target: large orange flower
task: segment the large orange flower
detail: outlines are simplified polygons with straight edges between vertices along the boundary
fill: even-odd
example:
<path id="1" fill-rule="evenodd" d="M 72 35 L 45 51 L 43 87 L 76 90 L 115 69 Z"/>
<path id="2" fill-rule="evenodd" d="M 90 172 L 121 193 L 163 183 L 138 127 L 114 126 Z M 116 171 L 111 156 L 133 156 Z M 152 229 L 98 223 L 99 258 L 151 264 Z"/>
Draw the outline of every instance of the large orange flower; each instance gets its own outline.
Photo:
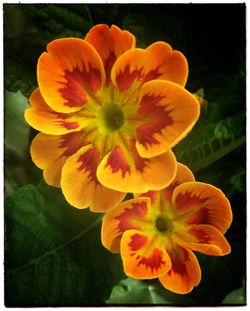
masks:
<path id="1" fill-rule="evenodd" d="M 197 251 L 209 255 L 220 256 L 228 254 L 231 249 L 224 235 L 232 221 L 232 214 L 230 204 L 224 194 L 217 188 L 205 183 L 195 182 L 191 171 L 184 165 L 178 164 L 177 174 L 173 182 L 167 187 L 160 191 L 150 191 L 134 199 L 123 202 L 117 207 L 107 212 L 103 220 L 102 231 L 102 244 L 112 252 L 121 252 L 125 273 L 133 278 L 142 279 L 158 278 L 164 287 L 176 293 L 184 294 L 189 292 L 200 283 L 201 275 L 200 267 L 197 259 L 192 251 Z"/>
<path id="2" fill-rule="evenodd" d="M 135 48 L 135 39 L 132 34 L 115 26 L 97 25 L 90 30 L 85 39 L 71 38 L 57 39 L 48 44 L 47 51 L 39 57 L 37 71 L 39 88 L 34 91 L 30 98 L 31 107 L 25 113 L 26 120 L 33 127 L 42 132 L 36 136 L 31 147 L 31 155 L 35 164 L 44 171 L 44 177 L 48 184 L 60 187 L 69 203 L 78 208 L 84 208 L 88 206 L 94 211 L 105 211 L 121 201 L 125 192 L 143 192 L 153 189 L 161 189 L 171 182 L 176 172 L 176 160 L 170 148 L 179 142 L 192 128 L 199 116 L 199 104 L 193 95 L 184 89 L 188 72 L 187 62 L 182 53 L 172 50 L 170 46 L 163 42 L 157 42 L 144 49 Z"/>

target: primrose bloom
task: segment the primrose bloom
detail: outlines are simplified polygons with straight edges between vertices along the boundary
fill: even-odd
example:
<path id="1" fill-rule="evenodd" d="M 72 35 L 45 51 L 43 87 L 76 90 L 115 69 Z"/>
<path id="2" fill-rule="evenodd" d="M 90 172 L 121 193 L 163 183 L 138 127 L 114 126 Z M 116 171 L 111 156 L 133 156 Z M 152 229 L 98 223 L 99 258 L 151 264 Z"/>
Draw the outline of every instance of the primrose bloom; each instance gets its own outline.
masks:
<path id="1" fill-rule="evenodd" d="M 33 141 L 31 147 L 31 155 L 35 164 L 42 169 L 47 183 L 61 188 L 68 202 L 79 209 L 89 207 L 95 211 L 104 211 L 114 206 L 122 200 L 126 192 L 142 193 L 151 189 L 158 190 L 167 186 L 172 180 L 176 172 L 176 160 L 171 150 L 192 128 L 199 116 L 199 104 L 195 97 L 184 88 L 188 73 L 187 61 L 182 53 L 173 50 L 167 43 L 157 42 L 144 49 L 135 48 L 135 39 L 132 34 L 115 26 L 97 25 L 91 29 L 84 39 L 72 38 L 57 39 L 49 43 L 46 51 L 39 58 L 37 67 L 38 87 L 32 94 L 30 98 L 31 107 L 25 113 L 26 121 L 34 128 L 40 131 Z"/>
<path id="2" fill-rule="evenodd" d="M 172 183 L 162 191 L 151 191 L 130 200 L 124 202 L 117 207 L 107 212 L 103 220 L 102 231 L 102 244 L 112 252 L 121 252 L 125 272 L 128 276 L 138 279 L 147 279 L 158 278 L 162 285 L 169 290 L 182 294 L 189 292 L 200 283 L 201 275 L 200 267 L 196 257 L 192 251 L 197 251 L 208 255 L 219 256 L 226 255 L 231 251 L 230 246 L 224 236 L 232 221 L 232 214 L 230 204 L 224 194 L 217 188 L 211 185 L 195 181 L 191 171 L 185 166 L 178 163 L 177 175 Z"/>

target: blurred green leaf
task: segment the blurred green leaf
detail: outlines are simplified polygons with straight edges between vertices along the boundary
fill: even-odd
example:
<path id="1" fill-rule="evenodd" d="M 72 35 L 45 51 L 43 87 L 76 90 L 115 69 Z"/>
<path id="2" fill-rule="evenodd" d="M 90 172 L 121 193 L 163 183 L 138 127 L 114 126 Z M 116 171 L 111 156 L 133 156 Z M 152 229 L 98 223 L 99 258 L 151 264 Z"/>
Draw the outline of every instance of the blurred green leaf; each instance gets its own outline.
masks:
<path id="1" fill-rule="evenodd" d="M 28 100 L 24 95 L 19 91 L 15 93 L 13 92 L 5 91 L 5 147 L 7 152 L 11 152 L 21 158 L 25 157 L 28 145 L 29 127 L 24 119 L 24 111 L 29 107 Z"/>
<path id="2" fill-rule="evenodd" d="M 226 296 L 222 302 L 222 304 L 237 305 L 245 305 L 246 303 L 246 296 L 245 289 L 242 287 L 238 289 L 233 291 L 229 294 Z"/>
<path id="3" fill-rule="evenodd" d="M 24 111 L 28 106 L 28 99 L 19 91 L 15 93 L 7 91 L 5 91 L 5 122 L 4 126 L 5 138 L 4 142 L 5 152 L 5 194 L 8 196 L 19 186 L 27 182 L 27 177 L 30 172 L 27 171 L 27 167 L 29 155 L 29 136 L 30 130 L 27 124 L 24 119 Z"/>
<path id="4" fill-rule="evenodd" d="M 7 306 L 34 306 L 75 305 L 102 305 L 110 294 L 112 288 L 123 276 L 120 257 L 112 254 L 105 250 L 100 241 L 100 224 L 102 216 L 92 213 L 87 210 L 77 210 L 67 204 L 60 190 L 47 186 L 43 183 L 39 186 L 40 192 L 32 185 L 24 186 L 16 191 L 11 197 L 7 198 L 5 210 L 6 228 L 6 247 L 5 302 Z"/>
<path id="5" fill-rule="evenodd" d="M 112 305 L 118 304 L 135 305 L 151 304 L 166 305 L 196 305 L 195 301 L 186 296 L 176 294 L 169 291 L 164 288 L 156 281 L 143 281 L 137 280 L 130 278 L 128 278 L 118 283 L 113 289 L 110 298 L 106 302 Z"/>

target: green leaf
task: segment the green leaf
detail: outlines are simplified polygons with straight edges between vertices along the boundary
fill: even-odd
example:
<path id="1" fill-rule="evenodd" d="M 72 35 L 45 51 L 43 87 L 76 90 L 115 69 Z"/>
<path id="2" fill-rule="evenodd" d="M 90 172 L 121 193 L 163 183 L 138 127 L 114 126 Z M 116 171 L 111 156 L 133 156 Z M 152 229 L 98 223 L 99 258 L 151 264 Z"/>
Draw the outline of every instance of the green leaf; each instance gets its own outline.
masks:
<path id="1" fill-rule="evenodd" d="M 176 294 L 169 291 L 164 288 L 156 281 L 143 281 L 137 280 L 130 278 L 121 281 L 114 287 L 110 297 L 106 302 L 109 304 L 113 304 L 140 305 L 147 304 L 170 305 L 196 305 L 195 301 L 186 296 Z"/>
<path id="2" fill-rule="evenodd" d="M 28 100 L 23 94 L 19 91 L 15 93 L 13 92 L 5 91 L 5 147 L 8 152 L 11 152 L 20 157 L 24 157 L 27 150 L 28 145 L 29 127 L 24 119 L 24 111 L 29 107 Z"/>
<path id="3" fill-rule="evenodd" d="M 68 37 L 78 37 L 83 38 L 87 31 L 91 28 L 92 24 L 91 16 L 89 15 L 89 11 L 87 5 L 78 5 L 74 6 L 65 4 L 61 5 L 55 4 L 41 4 L 37 5 L 26 5 L 21 7 L 21 10 L 32 20 L 34 25 L 36 28 L 39 35 L 39 44 L 45 48 L 46 44 L 53 40 L 57 38 Z"/>
<path id="4" fill-rule="evenodd" d="M 30 184 L 19 189 L 10 197 L 6 201 L 5 213 L 6 219 L 6 248 L 5 301 L 7 306 L 21 306 L 90 305 L 102 305 L 109 296 L 112 288 L 123 276 L 120 257 L 112 254 L 105 250 L 100 241 L 100 225 L 102 216 L 88 211 L 75 209 L 67 204 L 60 190 L 47 186 L 43 182 L 37 189 Z"/>
<path id="5" fill-rule="evenodd" d="M 245 305 L 246 303 L 246 296 L 245 289 L 242 287 L 238 289 L 233 291 L 229 294 L 223 299 L 222 304 L 237 305 Z"/>
<path id="6" fill-rule="evenodd" d="M 193 172 L 201 170 L 207 167 L 239 147 L 245 144 L 246 139 L 245 134 L 245 118 L 243 113 L 239 113 L 238 115 L 226 118 L 218 122 L 208 124 L 203 126 L 200 122 L 195 129 L 188 135 L 186 139 L 174 148 L 175 153 L 179 162 L 183 163 L 190 167 Z"/>
<path id="7" fill-rule="evenodd" d="M 21 185 L 25 184 L 31 177 L 31 171 L 27 168 L 29 165 L 29 137 L 30 129 L 24 119 L 24 112 L 27 107 L 28 109 L 28 99 L 19 91 L 15 93 L 7 91 L 5 91 L 5 122 L 4 126 L 5 134 L 5 139 L 4 143 L 5 147 L 5 194 L 8 196 L 17 188 Z"/>

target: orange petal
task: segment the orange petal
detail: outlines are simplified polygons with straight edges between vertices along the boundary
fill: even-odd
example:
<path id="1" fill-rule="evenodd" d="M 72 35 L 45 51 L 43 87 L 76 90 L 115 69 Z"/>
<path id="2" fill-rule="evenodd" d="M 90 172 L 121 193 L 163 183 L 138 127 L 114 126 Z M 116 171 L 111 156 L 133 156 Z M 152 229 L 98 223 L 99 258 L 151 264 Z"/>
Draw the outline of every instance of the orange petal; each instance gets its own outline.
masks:
<path id="1" fill-rule="evenodd" d="M 64 38 L 55 40 L 48 44 L 47 48 L 48 52 L 44 52 L 39 58 L 37 70 L 38 76 L 38 83 L 42 96 L 48 105 L 55 111 L 67 113 L 80 110 L 86 103 L 90 101 L 90 96 L 92 96 L 105 84 L 105 75 L 103 65 L 100 57 L 94 48 L 84 40 L 75 38 Z"/>
<path id="2" fill-rule="evenodd" d="M 169 184 L 175 176 L 176 170 L 176 161 L 174 155 L 170 150 L 162 155 L 149 159 L 142 159 L 137 152 L 133 141 L 131 141 L 129 147 L 130 149 L 125 150 L 121 145 L 117 145 L 114 149 L 105 156 L 99 165 L 97 171 L 97 177 L 102 184 L 108 187 L 119 191 L 141 193 L 150 190 L 156 190 L 161 189 Z"/>
<path id="3" fill-rule="evenodd" d="M 209 224 L 215 227 L 223 233 L 228 229 L 231 224 L 232 220 L 232 212 L 229 200 L 225 196 L 221 190 L 211 185 L 199 182 L 188 182 L 180 185 L 176 187 L 173 193 L 173 202 L 175 206 L 179 212 L 177 218 L 183 220 L 189 224 Z"/>
<path id="4" fill-rule="evenodd" d="M 161 42 L 155 42 L 146 49 L 133 49 L 126 52 L 118 58 L 112 69 L 111 76 L 113 82 L 122 93 L 127 90 L 135 83 L 141 84 L 154 79 L 168 80 L 184 86 L 186 82 L 188 73 L 188 67 L 186 59 L 183 54 L 177 51 L 173 51 L 171 47 L 167 43 Z"/>
<path id="5" fill-rule="evenodd" d="M 139 279 L 150 279 L 158 277 L 162 275 L 168 271 L 171 267 L 171 262 L 169 257 L 164 247 L 161 245 L 156 236 L 151 236 L 147 235 L 140 231 L 136 230 L 127 230 L 123 235 L 121 241 L 121 255 L 123 262 L 124 270 L 127 275 L 134 278 Z"/>
<path id="6" fill-rule="evenodd" d="M 137 129 L 137 141 L 136 146 L 140 156 L 148 158 L 161 154 L 174 146 L 184 138 L 191 130 L 198 119 L 199 115 L 200 107 L 198 102 L 193 95 L 177 84 L 167 81 L 154 80 L 147 83 L 142 86 L 139 96 L 139 106 L 138 115 L 146 119 L 145 123 L 141 125 Z"/>
<path id="7" fill-rule="evenodd" d="M 161 190 L 161 193 L 164 193 L 165 197 L 167 201 L 171 201 L 173 191 L 179 184 L 190 181 L 194 181 L 195 179 L 193 174 L 190 169 L 186 166 L 178 162 L 177 163 L 177 171 L 175 177 L 169 186 Z M 148 191 L 148 192 L 137 195 L 135 193 L 135 197 L 148 197 L 152 200 L 151 201 L 152 204 L 157 201 L 157 199 L 160 193 L 159 191 Z"/>
<path id="8" fill-rule="evenodd" d="M 61 185 L 63 193 L 67 201 L 76 208 L 85 208 L 90 207 L 91 211 L 103 212 L 113 207 L 121 202 L 125 195 L 125 193 L 118 192 L 107 188 L 100 184 L 96 177 L 96 169 L 100 160 L 100 154 L 99 150 L 91 145 L 87 145 L 82 148 L 67 160 L 63 168 L 62 172 Z"/>
<path id="9" fill-rule="evenodd" d="M 150 198 L 150 200 L 151 204 L 155 203 L 159 198 L 160 194 L 160 191 L 152 191 L 153 190 L 140 194 L 134 194 L 135 199 L 136 198 L 141 197 L 145 197 Z"/>
<path id="10" fill-rule="evenodd" d="M 197 251 L 209 255 L 220 256 L 225 255 L 231 252 L 231 248 L 229 244 L 226 239 L 219 230 L 212 226 L 208 225 L 193 225 L 188 227 L 188 233 L 191 237 L 188 240 L 186 236 L 186 241 L 182 243 L 184 247 L 188 247 L 194 251 Z"/>
<path id="11" fill-rule="evenodd" d="M 164 287 L 169 290 L 176 293 L 181 294 L 186 294 L 192 291 L 193 287 L 197 286 L 200 282 L 201 278 L 201 273 L 199 264 L 197 259 L 193 252 L 187 249 L 181 247 L 177 247 L 168 251 L 168 253 L 171 259 L 172 264 L 172 268 L 165 274 L 158 279 Z"/>
<path id="12" fill-rule="evenodd" d="M 178 162 L 177 165 L 177 172 L 175 177 L 171 184 L 167 187 L 162 190 L 162 191 L 164 194 L 167 201 L 171 201 L 173 192 L 176 187 L 184 182 L 195 181 L 194 175 L 188 167 Z"/>
<path id="13" fill-rule="evenodd" d="M 148 221 L 145 222 L 144 218 L 145 218 L 148 210 L 148 206 L 150 203 L 149 199 L 145 198 L 139 198 L 126 201 L 121 204 L 115 208 L 107 212 L 103 219 L 101 236 L 103 245 L 112 252 L 120 252 L 120 242 L 122 235 L 126 230 L 131 229 L 135 229 L 140 230 L 146 225 L 148 225 Z"/>
<path id="14" fill-rule="evenodd" d="M 36 136 L 32 142 L 31 147 L 31 156 L 34 163 L 40 168 L 44 170 L 43 174 L 45 179 L 48 184 L 53 186 L 60 187 L 61 173 L 62 168 L 67 158 L 79 150 L 83 146 L 87 144 L 83 137 L 83 132 L 75 132 L 64 135 L 58 136 L 54 136 L 40 133 Z"/>
<path id="15" fill-rule="evenodd" d="M 107 87 L 110 84 L 111 80 L 110 76 L 113 65 L 117 58 L 127 50 L 131 49 L 135 47 L 135 37 L 129 32 L 121 29 L 113 24 L 110 29 L 107 25 L 103 24 L 99 24 L 91 28 L 91 29 L 86 36 L 85 39 L 87 41 L 94 47 L 101 57 L 104 65 L 106 76 L 106 83 Z"/>
<path id="16" fill-rule="evenodd" d="M 64 134 L 72 132 L 79 131 L 83 127 L 85 119 L 75 113 L 66 114 L 53 111 L 46 103 L 43 98 L 38 88 L 34 90 L 30 98 L 31 107 L 25 111 L 25 119 L 29 124 L 31 126 L 37 130 L 47 134 L 58 135 Z"/>

